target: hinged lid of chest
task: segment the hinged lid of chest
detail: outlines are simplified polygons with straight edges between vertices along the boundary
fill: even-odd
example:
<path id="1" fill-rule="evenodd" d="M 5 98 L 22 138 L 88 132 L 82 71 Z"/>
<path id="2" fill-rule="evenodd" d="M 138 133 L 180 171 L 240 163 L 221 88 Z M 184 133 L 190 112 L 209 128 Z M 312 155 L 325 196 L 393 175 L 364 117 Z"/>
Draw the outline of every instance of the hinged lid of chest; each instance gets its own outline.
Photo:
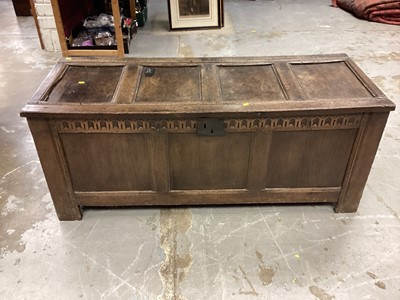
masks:
<path id="1" fill-rule="evenodd" d="M 215 113 L 270 112 L 350 109 L 354 111 L 366 111 L 393 110 L 395 106 L 354 63 L 347 55 L 325 55 L 319 56 L 267 57 L 239 58 L 220 58 L 120 59 L 76 59 L 58 63 L 27 106 L 22 110 L 22 115 L 36 114 L 71 113 L 119 113 L 123 114 L 176 113 Z"/>

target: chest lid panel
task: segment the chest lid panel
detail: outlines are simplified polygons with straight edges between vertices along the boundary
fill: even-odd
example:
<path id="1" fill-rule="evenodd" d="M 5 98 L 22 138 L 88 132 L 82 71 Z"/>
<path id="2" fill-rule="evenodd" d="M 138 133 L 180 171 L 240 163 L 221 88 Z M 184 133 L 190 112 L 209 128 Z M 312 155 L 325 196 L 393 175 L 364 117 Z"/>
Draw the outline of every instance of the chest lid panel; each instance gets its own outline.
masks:
<path id="1" fill-rule="evenodd" d="M 166 58 L 140 59 L 136 58 L 118 59 L 76 59 L 59 62 L 21 113 L 24 117 L 32 113 L 38 114 L 109 113 L 127 114 L 200 113 L 269 113 L 287 111 L 321 111 L 325 110 L 382 111 L 394 110 L 395 106 L 355 64 L 346 54 L 334 55 L 274 57 L 220 58 Z"/>

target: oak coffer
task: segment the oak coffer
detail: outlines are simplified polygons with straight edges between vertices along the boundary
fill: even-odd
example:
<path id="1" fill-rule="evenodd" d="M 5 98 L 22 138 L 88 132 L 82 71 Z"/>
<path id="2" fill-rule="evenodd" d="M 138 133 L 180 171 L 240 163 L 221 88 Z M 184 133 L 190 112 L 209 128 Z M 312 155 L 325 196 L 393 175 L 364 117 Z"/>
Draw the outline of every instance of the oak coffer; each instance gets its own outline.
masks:
<path id="1" fill-rule="evenodd" d="M 336 212 L 356 212 L 389 114 L 396 107 L 366 76 L 348 56 L 342 54 L 317 56 L 230 58 L 140 59 L 76 59 L 59 62 L 21 113 L 28 121 L 57 213 L 60 220 L 81 220 L 83 206 L 176 205 L 267 203 L 310 203 L 326 202 L 334 204 Z"/>

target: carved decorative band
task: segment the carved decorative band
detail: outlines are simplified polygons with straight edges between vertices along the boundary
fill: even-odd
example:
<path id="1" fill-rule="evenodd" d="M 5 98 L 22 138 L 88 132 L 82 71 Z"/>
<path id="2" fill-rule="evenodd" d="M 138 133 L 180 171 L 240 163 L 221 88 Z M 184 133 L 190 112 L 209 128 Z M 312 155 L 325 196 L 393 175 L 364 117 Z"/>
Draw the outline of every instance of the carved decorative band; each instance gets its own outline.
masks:
<path id="1" fill-rule="evenodd" d="M 276 131 L 311 130 L 315 129 L 319 130 L 328 129 L 355 128 L 360 127 L 362 114 L 352 115 L 324 116 L 274 118 L 229 119 L 224 120 L 226 132 L 251 131 L 259 130 Z M 126 133 L 143 133 L 161 130 L 169 132 L 195 132 L 197 129 L 197 119 L 177 119 L 173 120 L 163 119 L 155 120 L 67 120 L 57 121 L 56 125 L 58 132 L 65 133 L 93 132 Z"/>
<path id="2" fill-rule="evenodd" d="M 68 120 L 58 121 L 56 126 L 59 132 L 65 132 L 63 133 L 72 132 L 111 132 L 132 133 L 149 132 L 159 130 L 190 132 L 196 130 L 197 120 L 167 120 L 162 119 L 158 120 Z"/>
<path id="3" fill-rule="evenodd" d="M 225 126 L 227 130 L 253 129 L 280 130 L 295 130 L 318 129 L 327 129 L 350 128 L 356 128 L 360 127 L 362 116 L 361 114 L 359 115 L 349 115 L 327 116 L 296 117 L 278 118 L 268 118 L 246 119 L 231 119 L 225 121 Z"/>

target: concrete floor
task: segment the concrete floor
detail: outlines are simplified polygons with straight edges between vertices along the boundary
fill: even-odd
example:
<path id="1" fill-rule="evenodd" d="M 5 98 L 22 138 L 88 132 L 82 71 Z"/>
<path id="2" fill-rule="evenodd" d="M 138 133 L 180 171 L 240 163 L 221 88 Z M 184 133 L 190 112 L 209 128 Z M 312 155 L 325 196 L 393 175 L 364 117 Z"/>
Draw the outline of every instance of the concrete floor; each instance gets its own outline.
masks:
<path id="1" fill-rule="evenodd" d="M 26 121 L 18 116 L 19 111 L 38 86 L 60 55 L 40 51 L 32 18 L 15 18 L 10 0 L 0 0 L 0 156 L 0 299 L 279 299 L 400 299 L 400 116 L 397 110 L 391 114 L 358 211 L 354 214 L 334 214 L 331 205 L 204 207 L 174 209 L 87 209 L 81 222 L 58 222 Z M 237 56 L 332 53 L 343 52 L 349 54 L 370 77 L 396 104 L 400 105 L 400 27 L 371 23 L 356 19 L 342 10 L 330 7 L 330 0 L 291 1 L 287 0 L 255 1 L 225 0 L 227 26 L 221 30 L 182 32 L 168 32 L 166 0 L 149 0 L 149 20 L 134 39 L 131 49 L 135 56 Z"/>

